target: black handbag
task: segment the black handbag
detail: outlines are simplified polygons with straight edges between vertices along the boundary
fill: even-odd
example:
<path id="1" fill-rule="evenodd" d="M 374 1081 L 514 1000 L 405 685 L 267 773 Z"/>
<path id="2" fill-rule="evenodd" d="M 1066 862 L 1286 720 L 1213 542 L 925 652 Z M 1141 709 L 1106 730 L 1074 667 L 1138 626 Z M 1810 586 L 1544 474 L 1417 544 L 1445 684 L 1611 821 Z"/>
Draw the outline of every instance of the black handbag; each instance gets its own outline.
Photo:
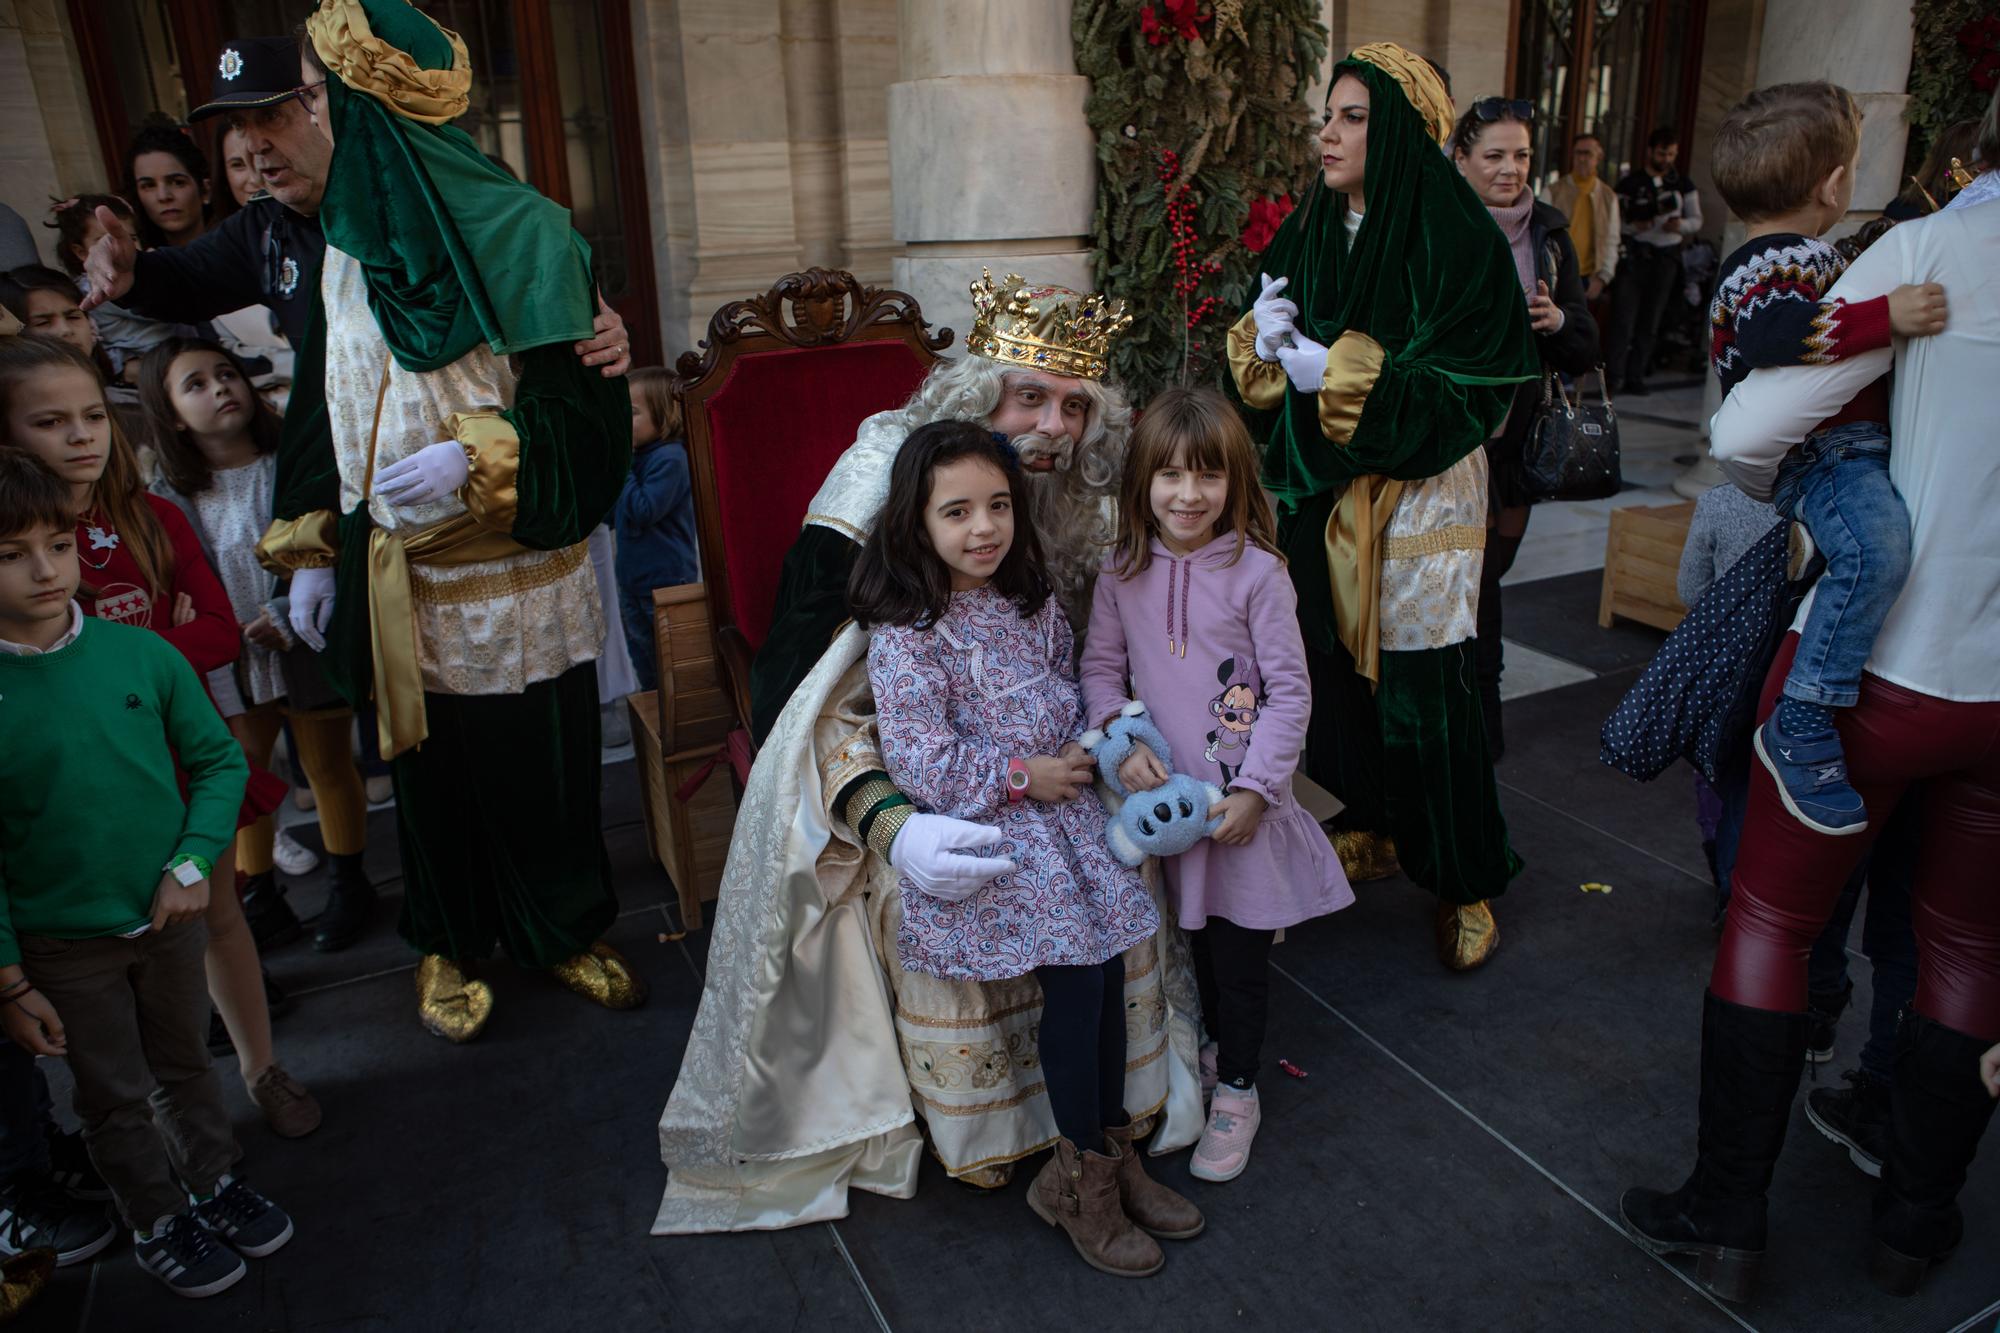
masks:
<path id="1" fill-rule="evenodd" d="M 1524 490 L 1536 500 L 1594 500 L 1616 495 L 1621 488 L 1620 451 L 1617 419 L 1601 366 L 1597 371 L 1602 402 L 1587 402 L 1579 389 L 1574 399 L 1564 392 L 1555 371 L 1546 371 L 1543 380 L 1543 395 L 1522 446 L 1522 481 Z"/>

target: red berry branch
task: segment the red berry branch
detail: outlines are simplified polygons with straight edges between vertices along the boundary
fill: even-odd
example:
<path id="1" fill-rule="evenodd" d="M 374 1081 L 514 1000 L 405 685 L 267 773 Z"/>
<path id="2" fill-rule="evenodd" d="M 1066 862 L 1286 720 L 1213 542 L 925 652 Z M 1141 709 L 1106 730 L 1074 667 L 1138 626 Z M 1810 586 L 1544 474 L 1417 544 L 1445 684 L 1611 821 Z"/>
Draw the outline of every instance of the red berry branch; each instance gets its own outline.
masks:
<path id="1" fill-rule="evenodd" d="M 1196 227 L 1197 203 L 1191 186 L 1180 178 L 1180 157 L 1174 149 L 1161 149 L 1158 176 L 1164 188 L 1166 217 L 1172 242 L 1175 274 L 1173 290 L 1183 303 L 1187 329 L 1195 329 L 1219 304 L 1217 296 L 1195 297 L 1206 278 L 1222 270 L 1221 261 L 1200 256 L 1200 237 Z"/>

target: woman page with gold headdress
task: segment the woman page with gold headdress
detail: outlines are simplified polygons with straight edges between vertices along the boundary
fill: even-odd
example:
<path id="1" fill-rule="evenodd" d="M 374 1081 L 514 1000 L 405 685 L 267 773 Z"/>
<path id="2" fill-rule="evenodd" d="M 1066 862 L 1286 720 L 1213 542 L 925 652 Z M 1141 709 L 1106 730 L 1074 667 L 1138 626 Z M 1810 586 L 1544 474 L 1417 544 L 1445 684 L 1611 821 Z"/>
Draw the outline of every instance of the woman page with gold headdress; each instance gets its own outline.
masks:
<path id="1" fill-rule="evenodd" d="M 1230 335 L 1232 376 L 1254 430 L 1266 440 L 1265 478 L 1278 507 L 1314 673 L 1315 712 L 1306 755 L 1307 772 L 1347 803 L 1339 845 L 1352 878 L 1377 878 L 1395 863 L 1441 898 L 1440 951 L 1455 968 L 1483 962 L 1494 936 L 1483 901 L 1502 892 L 1520 865 L 1507 843 L 1471 680 L 1469 648 L 1484 530 L 1486 479 L 1480 446 L 1505 417 L 1515 386 L 1537 375 L 1536 355 L 1504 237 L 1439 148 L 1454 119 L 1449 98 L 1428 62 L 1390 43 L 1357 49 L 1333 73 L 1359 79 L 1369 92 L 1364 216 L 1349 239 L 1348 198 L 1317 179 L 1261 260 L 1266 274 L 1287 279 L 1299 335 L 1327 348 L 1326 372 L 1317 392 L 1300 392 L 1280 367 L 1256 355 L 1256 319 L 1247 313 Z"/>

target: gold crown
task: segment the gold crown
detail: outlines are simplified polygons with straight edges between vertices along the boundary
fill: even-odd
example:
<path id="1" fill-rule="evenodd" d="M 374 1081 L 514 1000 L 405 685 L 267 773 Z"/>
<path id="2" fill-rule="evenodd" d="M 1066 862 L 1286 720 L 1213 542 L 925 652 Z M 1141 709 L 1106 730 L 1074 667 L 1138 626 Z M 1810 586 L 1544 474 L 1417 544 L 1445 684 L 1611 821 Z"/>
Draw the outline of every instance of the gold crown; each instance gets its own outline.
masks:
<path id="1" fill-rule="evenodd" d="M 1100 381 L 1107 372 L 1110 343 L 1133 323 L 1123 301 L 1048 285 L 1030 286 L 1019 274 L 1009 274 L 996 285 L 989 270 L 982 269 L 982 279 L 970 284 L 975 320 L 967 351 L 1007 365 L 1044 370 L 1061 375 Z"/>

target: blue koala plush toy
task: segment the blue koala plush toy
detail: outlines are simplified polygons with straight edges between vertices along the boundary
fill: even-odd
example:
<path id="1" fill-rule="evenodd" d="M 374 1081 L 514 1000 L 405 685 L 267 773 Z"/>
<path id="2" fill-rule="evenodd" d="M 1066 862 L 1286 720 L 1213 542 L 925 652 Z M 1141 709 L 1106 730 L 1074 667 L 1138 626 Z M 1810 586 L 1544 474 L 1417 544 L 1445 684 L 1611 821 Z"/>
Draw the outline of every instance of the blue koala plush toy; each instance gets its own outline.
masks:
<path id="1" fill-rule="evenodd" d="M 1208 817 L 1209 808 L 1225 794 L 1217 785 L 1175 772 L 1164 785 L 1146 792 L 1128 793 L 1117 772 L 1137 743 L 1145 743 L 1171 772 L 1173 761 L 1170 746 L 1148 716 L 1144 703 L 1134 701 L 1107 728 L 1090 730 L 1079 741 L 1096 758 L 1100 775 L 1123 802 L 1107 826 L 1107 844 L 1114 855 L 1125 864 L 1137 867 L 1149 856 L 1177 856 L 1219 828 L 1222 819 Z"/>

